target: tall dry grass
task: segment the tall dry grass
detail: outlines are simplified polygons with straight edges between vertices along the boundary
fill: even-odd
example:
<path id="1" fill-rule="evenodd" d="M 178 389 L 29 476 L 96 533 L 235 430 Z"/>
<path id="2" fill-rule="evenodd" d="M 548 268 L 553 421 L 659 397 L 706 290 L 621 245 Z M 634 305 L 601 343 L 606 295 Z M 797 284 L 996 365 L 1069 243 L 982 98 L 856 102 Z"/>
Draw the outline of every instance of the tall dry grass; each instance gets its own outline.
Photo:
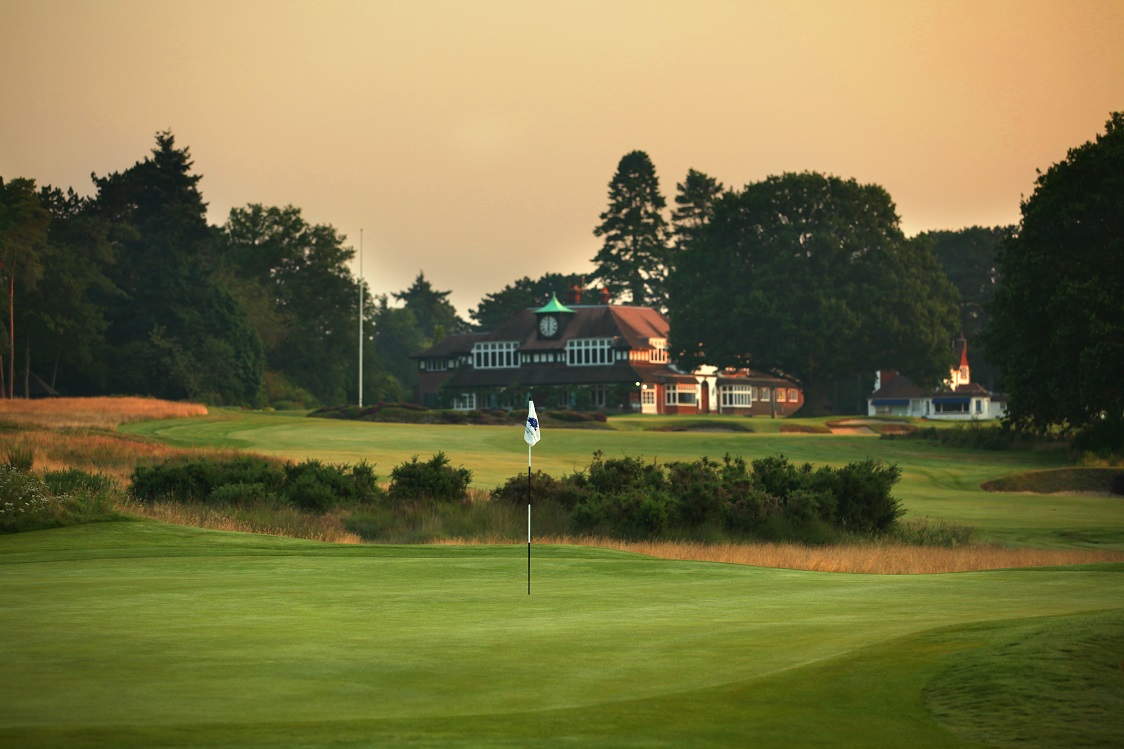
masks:
<path id="1" fill-rule="evenodd" d="M 909 546 L 896 544 L 859 544 L 813 547 L 787 543 L 709 544 L 670 541 L 632 542 L 601 538 L 539 538 L 538 543 L 581 545 L 614 549 L 673 560 L 714 562 L 810 571 L 870 574 L 926 574 L 1034 567 L 1059 566 L 1124 561 L 1124 552 L 1090 550 L 1057 550 L 1000 547 L 988 545 L 968 545 L 954 548 Z"/>
<path id="2" fill-rule="evenodd" d="M 207 408 L 200 404 L 173 402 L 150 398 L 128 397 L 97 397 L 92 398 L 12 399 L 0 399 L 0 420 L 22 426 L 33 426 L 53 428 L 88 428 L 112 430 L 123 423 L 155 419 L 177 418 L 204 415 L 208 413 Z"/>
<path id="3" fill-rule="evenodd" d="M 106 474 L 124 483 L 128 480 L 137 465 L 156 463 L 171 457 L 189 455 L 234 456 L 236 451 L 171 447 L 160 443 L 110 432 L 69 428 L 63 429 L 51 429 L 39 427 L 28 427 L 15 430 L 0 430 L 0 460 L 13 448 L 30 449 L 32 456 L 32 469 L 39 471 L 54 471 L 74 468 L 89 472 Z"/>
<path id="4" fill-rule="evenodd" d="M 122 511 L 167 523 L 214 530 L 269 535 L 343 544 L 362 544 L 361 538 L 344 527 L 342 514 L 334 513 L 319 515 L 303 512 L 293 508 L 248 509 L 228 508 L 218 509 L 202 505 L 171 502 L 142 503 L 128 500 L 121 505 Z"/>

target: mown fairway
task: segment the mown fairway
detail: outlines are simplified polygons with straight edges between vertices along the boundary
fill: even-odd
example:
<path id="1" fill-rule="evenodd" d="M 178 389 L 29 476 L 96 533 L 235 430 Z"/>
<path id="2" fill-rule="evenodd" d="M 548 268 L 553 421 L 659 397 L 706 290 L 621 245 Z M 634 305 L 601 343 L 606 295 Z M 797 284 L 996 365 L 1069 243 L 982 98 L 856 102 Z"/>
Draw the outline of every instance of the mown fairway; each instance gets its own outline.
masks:
<path id="1" fill-rule="evenodd" d="M 922 516 L 974 526 L 980 538 L 1009 544 L 1124 549 L 1124 503 L 1120 498 L 987 493 L 980 489 L 980 483 L 1012 472 L 1060 466 L 1064 457 L 1055 452 L 996 452 L 946 448 L 923 441 L 889 441 L 870 436 L 846 436 L 782 434 L 775 431 L 783 420 L 745 419 L 758 433 L 641 431 L 639 427 L 652 421 L 637 417 L 612 421 L 622 427 L 615 430 L 547 429 L 533 456 L 534 467 L 558 476 L 585 468 L 596 449 L 610 456 L 629 455 L 647 456 L 662 462 L 739 454 L 747 459 L 782 454 L 794 461 L 837 465 L 873 457 L 901 465 L 904 476 L 897 492 L 912 517 Z M 123 432 L 148 435 L 179 445 L 211 445 L 238 448 L 295 459 L 311 457 L 334 462 L 369 461 L 385 480 L 395 465 L 417 455 L 424 459 L 443 450 L 453 463 L 473 470 L 475 486 L 489 490 L 510 477 L 526 473 L 527 452 L 520 427 L 441 426 L 348 422 L 279 414 L 257 414 L 231 411 L 204 418 L 151 421 L 121 426 Z"/>
<path id="2" fill-rule="evenodd" d="M 861 576 L 666 561 L 584 548 L 536 547 L 533 596 L 525 592 L 525 547 L 388 547 L 338 546 L 136 522 L 105 524 L 0 537 L 0 747 L 640 746 L 757 747 L 828 746 L 978 747 L 983 741 L 1054 747 L 1121 745 L 1124 733 L 1124 680 L 1119 661 L 1124 644 L 1124 566 L 921 576 Z"/>

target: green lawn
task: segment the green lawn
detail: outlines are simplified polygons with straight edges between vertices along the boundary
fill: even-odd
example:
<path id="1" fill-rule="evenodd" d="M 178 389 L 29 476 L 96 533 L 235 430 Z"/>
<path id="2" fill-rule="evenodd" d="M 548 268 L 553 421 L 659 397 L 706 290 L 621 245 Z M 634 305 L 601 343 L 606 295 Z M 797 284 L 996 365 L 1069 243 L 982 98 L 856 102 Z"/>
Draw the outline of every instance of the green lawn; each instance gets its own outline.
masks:
<path id="1" fill-rule="evenodd" d="M 1124 500 L 1115 497 L 1002 494 L 981 491 L 980 483 L 1011 473 L 1063 465 L 1065 456 L 1055 451 L 997 452 L 950 448 L 919 440 L 883 440 L 870 436 L 780 434 L 777 430 L 782 423 L 823 423 L 819 420 L 733 419 L 753 426 L 755 433 L 644 431 L 644 427 L 667 423 L 666 418 L 626 417 L 609 421 L 615 430 L 548 429 L 533 453 L 533 466 L 557 476 L 587 467 L 595 449 L 610 456 L 641 455 L 664 462 L 706 456 L 717 459 L 728 453 L 750 458 L 782 454 L 794 461 L 836 465 L 872 457 L 899 464 L 904 470 L 898 493 L 911 517 L 925 517 L 974 526 L 981 540 L 1020 545 L 1124 549 Z M 308 418 L 293 414 L 221 411 L 210 417 L 136 423 L 121 427 L 122 432 L 151 436 L 174 444 L 230 446 L 293 459 L 312 457 L 334 462 L 369 461 L 385 481 L 394 466 L 416 455 L 424 458 L 443 450 L 453 463 L 473 470 L 475 486 L 490 490 L 510 477 L 526 473 L 527 450 L 521 427 L 445 426 L 367 423 Z M 734 418 L 713 417 L 715 424 Z"/>
<path id="2" fill-rule="evenodd" d="M 993 742 L 1035 747 L 1120 746 L 1124 739 L 1124 680 L 1119 661 L 1124 642 L 1124 565 L 916 576 L 841 575 L 669 561 L 585 548 L 534 547 L 533 596 L 526 595 L 526 547 L 349 547 L 129 521 L 0 537 L 0 747 L 297 747 L 492 746 L 747 747 L 840 746 L 968 747 Z M 995 698 L 984 709 L 963 694 Z"/>

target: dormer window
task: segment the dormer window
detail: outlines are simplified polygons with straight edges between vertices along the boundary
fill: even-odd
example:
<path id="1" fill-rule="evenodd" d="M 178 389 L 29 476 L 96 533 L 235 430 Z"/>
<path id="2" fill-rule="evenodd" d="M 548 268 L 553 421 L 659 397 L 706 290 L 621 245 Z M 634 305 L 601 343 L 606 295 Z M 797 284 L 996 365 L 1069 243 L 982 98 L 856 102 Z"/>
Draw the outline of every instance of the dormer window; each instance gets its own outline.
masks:
<path id="1" fill-rule="evenodd" d="M 477 369 L 514 368 L 519 367 L 518 342 L 502 342 L 490 341 L 476 343 L 473 348 L 473 366 Z"/>
<path id="2" fill-rule="evenodd" d="M 566 342 L 566 361 L 568 366 L 590 366 L 611 364 L 614 359 L 611 338 L 589 338 L 587 339 L 573 339 Z"/>

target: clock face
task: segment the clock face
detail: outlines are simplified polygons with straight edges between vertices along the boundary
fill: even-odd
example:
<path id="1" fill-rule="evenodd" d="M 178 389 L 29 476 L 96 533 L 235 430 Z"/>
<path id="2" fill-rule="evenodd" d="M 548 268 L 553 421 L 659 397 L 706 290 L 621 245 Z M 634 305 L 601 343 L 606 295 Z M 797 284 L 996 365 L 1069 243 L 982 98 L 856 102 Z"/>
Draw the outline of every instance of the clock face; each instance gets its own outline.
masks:
<path id="1" fill-rule="evenodd" d="M 546 337 L 554 336 L 558 330 L 558 321 L 556 317 L 547 315 L 540 319 L 539 324 L 539 329 L 541 334 Z"/>

